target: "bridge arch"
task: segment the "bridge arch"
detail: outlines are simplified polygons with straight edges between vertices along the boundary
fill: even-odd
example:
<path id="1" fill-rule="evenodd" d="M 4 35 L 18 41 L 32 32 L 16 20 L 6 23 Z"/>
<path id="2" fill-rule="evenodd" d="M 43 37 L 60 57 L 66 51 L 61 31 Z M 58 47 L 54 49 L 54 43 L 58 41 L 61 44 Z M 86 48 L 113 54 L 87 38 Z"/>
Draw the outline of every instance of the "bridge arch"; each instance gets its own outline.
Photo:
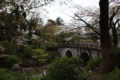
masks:
<path id="1" fill-rule="evenodd" d="M 87 61 L 91 60 L 90 59 L 90 55 L 89 57 L 88 53 L 84 52 L 82 53 L 81 53 L 80 57 L 84 62 L 86 65 Z"/>
<path id="2" fill-rule="evenodd" d="M 72 57 L 72 52 L 69 50 L 67 50 L 65 56 L 69 58 Z"/>

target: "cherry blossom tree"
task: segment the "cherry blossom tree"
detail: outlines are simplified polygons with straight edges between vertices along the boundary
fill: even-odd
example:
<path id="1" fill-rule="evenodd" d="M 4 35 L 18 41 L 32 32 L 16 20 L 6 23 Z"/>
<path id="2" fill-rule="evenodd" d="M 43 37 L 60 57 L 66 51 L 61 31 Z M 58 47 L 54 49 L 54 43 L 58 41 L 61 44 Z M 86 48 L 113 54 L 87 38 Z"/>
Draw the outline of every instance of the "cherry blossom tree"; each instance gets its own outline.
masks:
<path id="1" fill-rule="evenodd" d="M 99 20 L 100 11 L 99 8 L 87 8 L 87 9 L 80 6 L 81 5 L 76 5 L 75 8 L 79 10 L 75 13 L 74 12 L 74 17 L 72 17 L 76 20 L 83 22 L 86 26 L 86 27 L 91 29 L 97 34 L 100 36 Z M 114 46 L 117 46 L 118 41 L 116 40 L 118 40 L 117 37 L 118 36 L 120 35 L 119 31 L 120 27 L 120 17 L 119 19 L 120 11 L 120 1 L 118 0 L 110 0 L 109 3 L 109 27 L 110 35 L 112 36 L 112 40 L 114 44 Z"/>

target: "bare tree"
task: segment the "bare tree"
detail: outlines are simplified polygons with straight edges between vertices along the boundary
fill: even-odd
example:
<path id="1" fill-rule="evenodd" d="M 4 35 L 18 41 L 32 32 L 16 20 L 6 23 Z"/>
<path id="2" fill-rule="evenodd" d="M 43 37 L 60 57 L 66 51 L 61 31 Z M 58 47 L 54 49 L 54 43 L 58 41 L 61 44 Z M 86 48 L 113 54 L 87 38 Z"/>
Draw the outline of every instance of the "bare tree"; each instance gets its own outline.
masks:
<path id="1" fill-rule="evenodd" d="M 110 15 L 109 20 L 109 29 L 111 30 L 112 34 L 112 35 L 114 46 L 117 46 L 118 40 L 117 42 L 118 38 L 118 35 L 120 35 L 120 33 L 118 32 L 120 28 L 120 22 L 119 24 L 120 20 L 119 16 L 120 14 L 120 1 L 116 0 L 111 1 L 114 3 L 109 5 L 112 7 L 110 7 L 109 12 L 109 17 Z"/>
<path id="2" fill-rule="evenodd" d="M 118 32 L 120 28 L 120 24 L 119 21 L 120 23 L 120 18 L 118 17 L 120 13 L 120 1 L 118 0 L 113 0 L 109 1 L 110 8 L 109 9 L 109 29 L 111 32 L 112 39 L 115 47 L 116 45 L 117 47 L 118 40 L 117 42 L 117 37 L 118 35 L 119 37 L 120 33 Z M 72 17 L 75 19 L 83 22 L 86 26 L 87 27 L 93 30 L 96 34 L 100 35 L 100 29 L 95 27 L 97 26 L 91 23 L 92 22 L 93 22 L 97 20 L 98 22 L 99 20 L 99 13 L 100 13 L 99 9 L 92 10 L 94 9 L 92 8 L 93 9 L 90 8 L 86 9 L 78 5 L 74 8 L 77 8 L 79 11 L 74 14 L 75 16 L 76 17 Z M 85 20 L 84 17 L 91 18 L 89 21 Z"/>

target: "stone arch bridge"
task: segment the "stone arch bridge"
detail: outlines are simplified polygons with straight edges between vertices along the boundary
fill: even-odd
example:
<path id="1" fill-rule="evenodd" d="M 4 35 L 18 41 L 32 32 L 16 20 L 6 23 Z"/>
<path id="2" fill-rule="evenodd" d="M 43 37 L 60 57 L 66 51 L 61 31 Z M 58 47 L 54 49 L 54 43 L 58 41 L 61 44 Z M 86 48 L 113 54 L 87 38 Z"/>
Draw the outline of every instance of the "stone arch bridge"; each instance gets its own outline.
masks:
<path id="1" fill-rule="evenodd" d="M 62 44 L 64 43 L 59 44 L 56 48 L 57 52 L 58 53 L 60 57 L 70 57 L 74 56 L 79 57 L 85 61 L 83 62 L 86 62 L 91 59 L 93 58 L 100 57 L 101 57 L 101 53 L 100 44 L 99 42 L 81 42 L 77 43 L 78 42 L 74 43 L 66 43 Z"/>

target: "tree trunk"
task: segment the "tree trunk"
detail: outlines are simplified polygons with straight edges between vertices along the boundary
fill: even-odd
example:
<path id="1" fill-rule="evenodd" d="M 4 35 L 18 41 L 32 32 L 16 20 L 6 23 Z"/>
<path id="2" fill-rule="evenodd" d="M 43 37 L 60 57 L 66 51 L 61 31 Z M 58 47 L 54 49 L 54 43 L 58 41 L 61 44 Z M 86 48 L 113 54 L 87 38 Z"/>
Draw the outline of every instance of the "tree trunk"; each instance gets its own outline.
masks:
<path id="1" fill-rule="evenodd" d="M 107 73 L 111 71 L 116 67 L 116 63 L 115 52 L 113 47 L 111 38 L 109 33 L 108 22 L 108 0 L 100 0 L 99 4 L 100 6 L 100 37 L 101 43 L 102 57 L 102 61 L 99 67 L 99 72 L 102 73 Z"/>

